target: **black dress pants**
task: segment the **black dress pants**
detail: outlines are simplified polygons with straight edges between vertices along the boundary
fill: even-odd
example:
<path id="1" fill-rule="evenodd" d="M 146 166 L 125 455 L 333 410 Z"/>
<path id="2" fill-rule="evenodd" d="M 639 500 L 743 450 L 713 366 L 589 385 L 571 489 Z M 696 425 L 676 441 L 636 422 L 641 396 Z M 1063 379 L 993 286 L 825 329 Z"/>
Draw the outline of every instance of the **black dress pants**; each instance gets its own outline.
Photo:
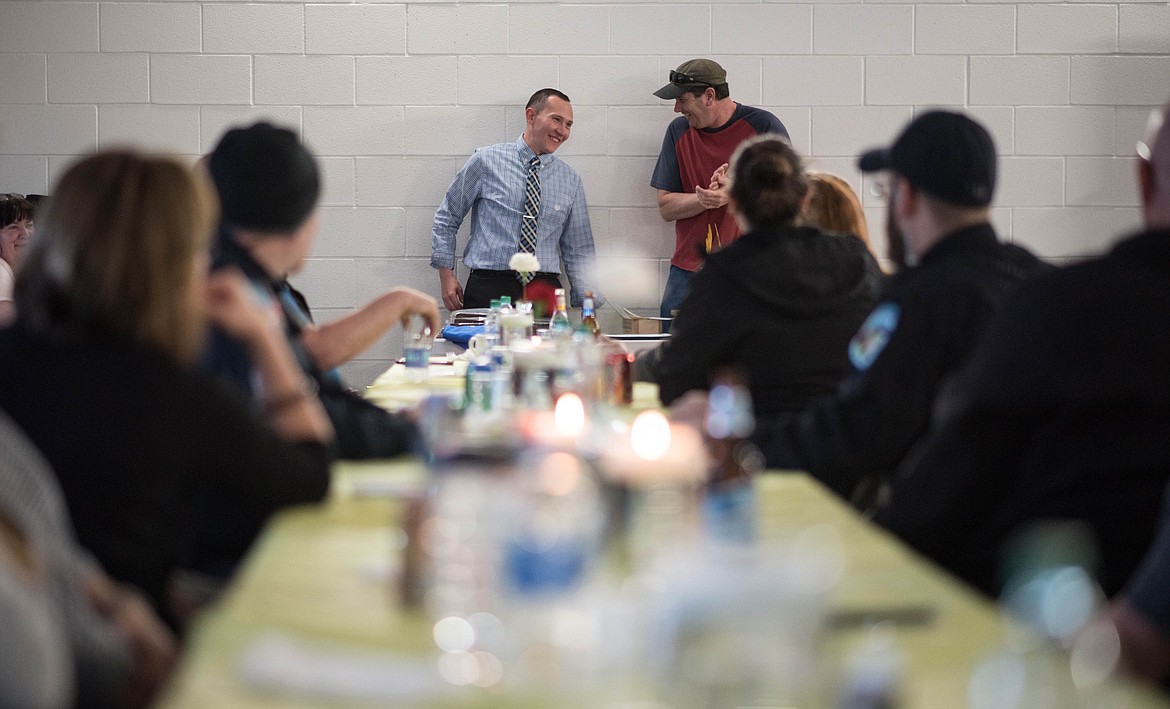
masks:
<path id="1" fill-rule="evenodd" d="M 515 271 L 503 270 L 472 269 L 465 284 L 463 308 L 488 308 L 492 299 L 508 296 L 512 298 L 513 303 L 519 302 L 522 295 L 522 288 Z M 549 272 L 537 272 L 533 280 L 547 281 L 555 288 L 561 287 L 558 274 Z"/>

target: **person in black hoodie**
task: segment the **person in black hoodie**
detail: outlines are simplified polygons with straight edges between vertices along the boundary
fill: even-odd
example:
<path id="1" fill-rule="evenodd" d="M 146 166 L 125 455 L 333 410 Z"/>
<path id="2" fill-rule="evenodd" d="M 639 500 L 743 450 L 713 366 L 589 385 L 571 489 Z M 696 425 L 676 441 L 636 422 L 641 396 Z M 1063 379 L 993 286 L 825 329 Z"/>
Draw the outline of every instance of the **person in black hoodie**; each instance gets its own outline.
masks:
<path id="1" fill-rule="evenodd" d="M 800 157 L 780 135 L 768 134 L 743 142 L 731 159 L 730 205 L 744 235 L 728 247 L 709 256 L 672 326 L 672 338 L 659 348 L 643 354 L 637 361 L 638 378 L 658 382 L 661 401 L 668 405 L 690 390 L 708 388 L 711 373 L 729 366 L 747 378 L 758 418 L 801 410 L 817 397 L 832 393 L 848 368 L 847 343 L 875 304 L 880 284 L 881 271 L 863 242 L 853 236 L 822 231 L 812 226 L 795 226 L 808 186 Z"/>

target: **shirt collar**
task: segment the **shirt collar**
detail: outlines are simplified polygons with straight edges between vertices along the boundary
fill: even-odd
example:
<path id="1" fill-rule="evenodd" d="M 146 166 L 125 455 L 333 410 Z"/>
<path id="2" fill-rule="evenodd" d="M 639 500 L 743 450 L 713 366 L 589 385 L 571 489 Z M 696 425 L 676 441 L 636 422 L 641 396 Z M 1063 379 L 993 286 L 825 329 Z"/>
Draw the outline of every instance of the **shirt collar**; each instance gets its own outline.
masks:
<path id="1" fill-rule="evenodd" d="M 536 156 L 535 152 L 531 149 L 521 135 L 516 141 L 516 145 L 519 156 L 526 165 L 532 158 Z M 552 153 L 539 156 L 540 162 L 542 168 L 546 167 L 555 157 Z"/>

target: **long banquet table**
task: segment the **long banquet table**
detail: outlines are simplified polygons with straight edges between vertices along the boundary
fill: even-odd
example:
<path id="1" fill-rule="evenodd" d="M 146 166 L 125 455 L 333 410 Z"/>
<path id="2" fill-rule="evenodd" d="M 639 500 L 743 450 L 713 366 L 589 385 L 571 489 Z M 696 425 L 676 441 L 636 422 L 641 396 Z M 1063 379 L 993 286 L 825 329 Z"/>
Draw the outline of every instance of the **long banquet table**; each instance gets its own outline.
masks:
<path id="1" fill-rule="evenodd" d="M 438 652 L 432 639 L 432 623 L 420 612 L 401 608 L 393 580 L 400 565 L 402 503 L 395 493 L 414 485 L 425 472 L 420 462 L 403 459 L 392 463 L 338 464 L 329 501 L 320 506 L 287 510 L 272 521 L 225 598 L 195 627 L 180 673 L 160 705 L 172 709 L 219 707 L 334 707 L 338 706 L 485 707 L 554 706 L 547 700 L 485 690 L 444 691 L 439 681 L 429 684 Z M 845 573 L 829 597 L 829 617 L 838 620 L 826 633 L 823 649 L 830 684 L 850 651 L 866 638 L 865 617 L 892 619 L 901 665 L 898 695 L 904 707 L 935 708 L 969 706 L 969 686 L 976 667 L 1009 640 L 1012 628 L 995 606 L 957 582 L 854 513 L 817 482 L 800 473 L 769 473 L 758 479 L 760 536 L 765 544 L 812 524 L 833 529 L 842 541 Z M 280 671 L 294 672 L 307 661 L 295 658 L 282 671 L 279 652 L 273 651 L 259 670 L 249 658 L 267 643 L 325 648 L 322 663 L 347 652 L 393 660 L 386 672 L 422 686 L 367 695 L 367 699 L 343 698 L 320 688 L 297 687 L 296 678 L 280 677 Z M 1169 706 L 1159 696 L 1136 687 L 1113 683 L 1088 706 Z M 557 698 L 555 706 L 599 706 L 577 696 Z"/>
<path id="2" fill-rule="evenodd" d="M 421 459 L 405 458 L 396 461 L 336 464 L 330 496 L 323 505 L 290 509 L 273 518 L 223 599 L 206 613 L 191 633 L 182 666 L 160 705 L 169 709 L 280 707 L 611 707 L 667 709 L 670 703 L 654 702 L 649 668 L 627 667 L 632 683 L 621 693 L 598 691 L 578 683 L 561 693 L 545 684 L 539 690 L 451 687 L 436 669 L 441 654 L 433 637 L 434 620 L 400 602 L 397 582 L 403 559 L 405 498 L 418 494 L 429 475 Z M 1037 646 L 1060 691 L 1072 692 L 1067 655 L 1036 640 L 991 603 L 871 524 L 813 479 L 797 472 L 768 472 L 756 478 L 758 553 L 766 556 L 809 528 L 837 541 L 841 572 L 827 594 L 817 653 L 817 688 L 800 701 L 782 706 L 838 706 L 858 649 L 873 639 L 875 624 L 892 632 L 898 707 L 928 709 L 1007 706 L 1008 689 L 1023 676 L 1011 670 L 1030 652 L 1034 664 Z M 369 388 L 367 397 L 391 410 L 416 404 L 428 394 L 459 391 L 463 363 L 435 362 L 425 384 L 406 383 L 401 365 L 393 367 Z M 1047 694 L 1049 706 L 1170 707 L 1160 694 L 1124 681 L 1111 680 L 1086 693 Z M 635 387 L 633 409 L 652 407 L 658 399 L 652 388 Z M 1034 695 L 1025 698 L 1023 706 L 1039 706 Z M 723 706 L 717 699 L 704 706 Z"/>

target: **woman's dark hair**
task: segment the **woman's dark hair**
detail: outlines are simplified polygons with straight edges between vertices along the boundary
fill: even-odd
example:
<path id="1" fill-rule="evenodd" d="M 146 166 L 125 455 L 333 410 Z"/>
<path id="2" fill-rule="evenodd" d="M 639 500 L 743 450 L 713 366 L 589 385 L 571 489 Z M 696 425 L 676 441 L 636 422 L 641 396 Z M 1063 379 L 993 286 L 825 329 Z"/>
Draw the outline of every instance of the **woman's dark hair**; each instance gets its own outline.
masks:
<path id="1" fill-rule="evenodd" d="M 800 213 L 802 201 L 807 190 L 807 183 L 801 159 L 785 138 L 777 134 L 765 134 L 742 142 L 731 158 L 730 171 L 731 181 L 730 194 L 735 203 L 735 209 L 753 228 L 792 223 Z"/>
<path id="2" fill-rule="evenodd" d="M 16 194 L 0 194 L 0 228 L 24 220 L 32 220 L 35 208 L 33 203 L 24 196 Z"/>

